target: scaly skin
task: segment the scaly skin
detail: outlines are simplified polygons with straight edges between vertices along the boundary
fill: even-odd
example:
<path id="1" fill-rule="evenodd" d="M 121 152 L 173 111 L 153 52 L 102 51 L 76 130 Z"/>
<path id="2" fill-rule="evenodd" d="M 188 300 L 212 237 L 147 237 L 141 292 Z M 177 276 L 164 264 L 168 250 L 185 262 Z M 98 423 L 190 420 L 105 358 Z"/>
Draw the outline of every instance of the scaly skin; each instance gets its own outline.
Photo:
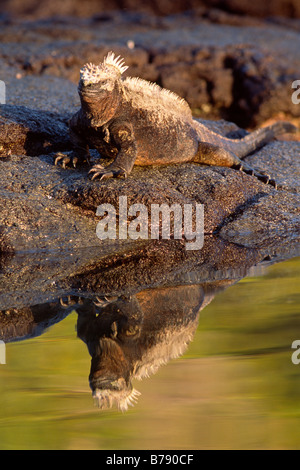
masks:
<path id="1" fill-rule="evenodd" d="M 189 104 L 175 94 L 156 85 L 138 78 L 127 78 L 123 80 L 121 75 L 126 69 L 122 60 L 110 53 L 100 65 L 87 64 L 82 68 L 78 89 L 81 101 L 81 108 L 69 121 L 70 135 L 74 150 L 70 155 L 58 154 L 54 164 L 61 162 L 63 167 L 71 163 L 74 167 L 89 160 L 89 148 L 96 148 L 103 158 L 115 159 L 106 167 L 96 163 L 91 169 L 92 179 L 98 178 L 127 177 L 135 164 L 141 166 L 190 162 L 208 165 L 231 167 L 253 175 L 263 181 L 276 187 L 276 183 L 270 176 L 252 168 L 240 159 L 284 133 L 296 131 L 296 127 L 287 122 L 279 122 L 251 133 L 242 139 L 229 139 L 216 133 L 193 118 Z"/>

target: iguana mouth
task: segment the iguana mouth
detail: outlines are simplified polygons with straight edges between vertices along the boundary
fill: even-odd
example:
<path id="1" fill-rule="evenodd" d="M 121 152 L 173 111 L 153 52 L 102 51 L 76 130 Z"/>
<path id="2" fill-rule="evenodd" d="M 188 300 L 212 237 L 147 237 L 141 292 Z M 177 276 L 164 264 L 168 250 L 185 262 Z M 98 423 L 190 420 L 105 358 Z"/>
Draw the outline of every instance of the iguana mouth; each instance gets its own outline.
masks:
<path id="1" fill-rule="evenodd" d="M 92 85 L 90 86 L 85 86 L 80 84 L 78 87 L 78 91 L 80 94 L 89 95 L 94 95 L 99 94 L 99 90 L 95 89 Z"/>

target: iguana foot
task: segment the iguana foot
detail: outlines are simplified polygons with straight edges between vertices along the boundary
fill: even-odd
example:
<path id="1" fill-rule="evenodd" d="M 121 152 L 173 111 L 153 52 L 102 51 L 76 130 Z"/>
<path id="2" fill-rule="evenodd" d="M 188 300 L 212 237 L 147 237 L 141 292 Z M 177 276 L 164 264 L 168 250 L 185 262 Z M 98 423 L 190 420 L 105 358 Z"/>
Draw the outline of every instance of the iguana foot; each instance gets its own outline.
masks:
<path id="1" fill-rule="evenodd" d="M 96 301 L 94 301 L 94 304 L 95 306 L 103 308 L 112 303 L 116 302 L 119 298 L 116 296 L 104 296 L 104 298 L 99 297 L 101 296 L 96 296 Z"/>
<path id="2" fill-rule="evenodd" d="M 109 166 L 105 168 L 100 164 L 96 164 L 89 172 L 90 173 L 94 173 L 92 177 L 92 180 L 98 178 L 102 180 L 110 178 L 127 178 L 127 172 L 123 169 L 115 167 L 112 166 L 114 165 L 109 165 Z"/>
<path id="3" fill-rule="evenodd" d="M 55 155 L 55 159 L 54 164 L 56 165 L 61 162 L 61 166 L 65 169 L 71 162 L 71 164 L 75 169 L 79 163 L 80 164 L 86 162 L 90 165 L 90 162 L 88 156 L 81 158 L 72 152 L 64 154 L 60 152 L 59 152 Z"/>
<path id="4" fill-rule="evenodd" d="M 83 302 L 83 298 L 79 297 L 71 297 L 70 295 L 66 297 L 68 298 L 61 298 L 59 299 L 60 305 L 64 308 L 68 308 L 77 304 L 82 304 Z"/>
<path id="5" fill-rule="evenodd" d="M 254 176 L 261 181 L 272 186 L 276 189 L 277 189 L 277 184 L 275 180 L 271 178 L 269 174 L 266 173 L 262 170 L 258 170 L 251 167 L 247 164 L 244 162 L 234 166 L 234 168 L 244 172 L 247 174 Z"/>

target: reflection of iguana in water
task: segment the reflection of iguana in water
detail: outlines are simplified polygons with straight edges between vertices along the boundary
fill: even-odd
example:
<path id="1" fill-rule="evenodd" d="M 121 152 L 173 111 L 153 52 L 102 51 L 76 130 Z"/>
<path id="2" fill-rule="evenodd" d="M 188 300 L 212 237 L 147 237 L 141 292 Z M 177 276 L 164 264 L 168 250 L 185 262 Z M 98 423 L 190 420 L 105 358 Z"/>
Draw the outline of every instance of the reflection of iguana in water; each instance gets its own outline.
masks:
<path id="1" fill-rule="evenodd" d="M 97 148 L 102 157 L 115 159 L 105 169 L 100 163 L 92 167 L 93 178 L 127 177 L 135 164 L 144 166 L 149 165 L 194 162 L 202 164 L 237 168 L 254 175 L 261 180 L 276 187 L 275 181 L 241 161 L 243 157 L 254 151 L 282 133 L 295 131 L 295 126 L 286 122 L 277 122 L 270 126 L 259 129 L 241 139 L 229 139 L 216 133 L 193 118 L 187 102 L 173 93 L 147 81 L 136 78 L 121 78 L 122 73 L 128 68 L 123 65 L 123 60 L 110 52 L 100 65 L 87 64 L 81 70 L 79 85 L 78 89 L 81 101 L 81 109 L 70 119 L 70 135 L 75 151 L 70 155 L 58 155 L 54 163 L 61 161 L 64 167 L 70 162 L 74 165 L 89 160 L 89 147 Z"/>
<path id="2" fill-rule="evenodd" d="M 77 334 L 87 345 L 91 360 L 91 365 L 89 381 L 96 404 L 101 408 L 105 408 L 117 405 L 120 410 L 124 411 L 135 404 L 140 394 L 133 386 L 132 379 L 140 380 L 154 374 L 162 365 L 184 353 L 194 335 L 198 325 L 199 311 L 210 302 L 219 289 L 212 286 L 190 285 L 152 289 L 139 292 L 130 298 L 123 296 L 109 302 L 97 297 L 97 303 L 85 298 L 82 304 L 74 307 L 78 314 L 77 329 Z"/>

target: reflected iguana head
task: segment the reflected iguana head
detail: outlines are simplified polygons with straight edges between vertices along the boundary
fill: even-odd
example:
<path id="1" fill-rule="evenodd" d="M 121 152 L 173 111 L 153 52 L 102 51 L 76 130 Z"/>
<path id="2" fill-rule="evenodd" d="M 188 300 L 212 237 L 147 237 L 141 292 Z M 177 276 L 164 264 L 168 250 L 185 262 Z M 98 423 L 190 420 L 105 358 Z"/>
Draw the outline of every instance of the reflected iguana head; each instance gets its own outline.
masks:
<path id="1" fill-rule="evenodd" d="M 130 363 L 125 356 L 122 347 L 114 340 L 110 338 L 101 338 L 95 350 L 91 363 L 91 369 L 89 379 L 90 387 L 97 406 L 100 408 L 111 408 L 115 403 L 121 411 L 126 411 L 129 405 L 133 406 L 136 402 L 140 392 L 134 389 L 131 382 L 131 376 Z"/>
<path id="2" fill-rule="evenodd" d="M 77 331 L 78 336 L 87 344 L 91 358 L 91 368 L 89 378 L 89 382 L 96 404 L 102 409 L 116 405 L 122 412 L 135 404 L 140 393 L 132 387 L 132 379 L 140 380 L 157 372 L 160 366 L 183 354 L 194 335 L 198 322 L 198 314 L 201 307 L 205 302 L 204 290 L 199 286 L 177 286 L 170 288 L 152 289 L 138 293 L 128 298 L 119 298 L 110 302 L 104 301 L 97 297 L 97 303 L 86 302 L 86 308 L 77 309 L 78 316 Z"/>
<path id="3" fill-rule="evenodd" d="M 129 351 L 135 351 L 139 349 L 139 340 L 143 319 L 143 315 L 140 309 L 139 304 L 135 298 L 119 297 L 110 299 L 106 296 L 102 299 L 96 295 L 96 302 L 86 299 L 81 306 L 77 308 L 78 317 L 77 328 L 77 334 L 87 345 L 91 358 L 91 367 L 89 377 L 89 382 L 96 405 L 102 409 L 115 405 L 122 411 L 126 411 L 130 405 L 134 405 L 140 393 L 134 389 L 131 382 L 132 376 L 132 363 Z"/>

